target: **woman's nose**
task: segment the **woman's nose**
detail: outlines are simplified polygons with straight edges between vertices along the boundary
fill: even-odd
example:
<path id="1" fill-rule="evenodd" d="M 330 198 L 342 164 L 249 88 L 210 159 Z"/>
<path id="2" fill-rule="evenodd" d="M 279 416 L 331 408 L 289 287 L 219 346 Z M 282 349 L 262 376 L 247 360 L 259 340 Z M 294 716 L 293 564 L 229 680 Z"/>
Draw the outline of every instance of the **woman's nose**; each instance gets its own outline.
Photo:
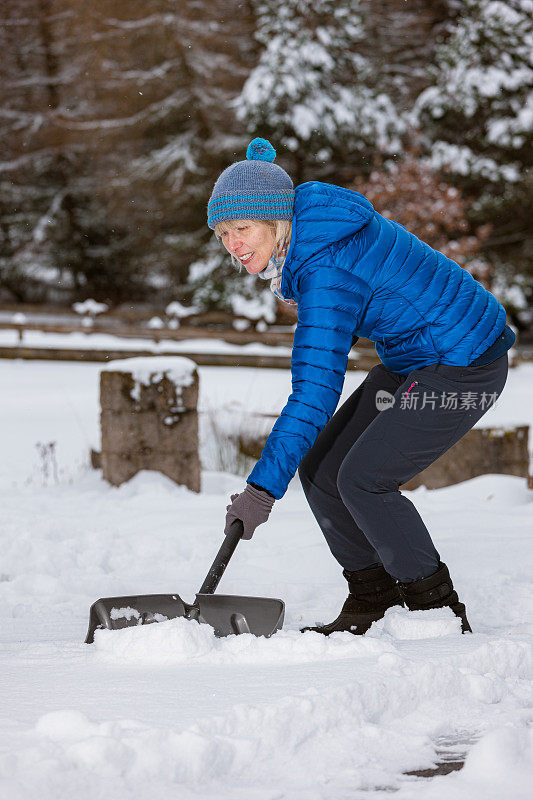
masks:
<path id="1" fill-rule="evenodd" d="M 232 251 L 238 250 L 242 244 L 240 238 L 236 235 L 229 232 L 228 235 L 228 248 Z"/>

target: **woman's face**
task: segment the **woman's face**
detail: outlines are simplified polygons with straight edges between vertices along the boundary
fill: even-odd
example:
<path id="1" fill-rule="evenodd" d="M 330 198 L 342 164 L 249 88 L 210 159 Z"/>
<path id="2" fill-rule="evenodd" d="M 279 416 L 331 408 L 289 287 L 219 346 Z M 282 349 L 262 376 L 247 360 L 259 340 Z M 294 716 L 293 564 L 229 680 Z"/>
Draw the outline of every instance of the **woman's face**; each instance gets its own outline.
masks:
<path id="1" fill-rule="evenodd" d="M 221 233 L 221 239 L 228 252 L 237 257 L 240 262 L 250 274 L 256 274 L 260 272 L 266 267 L 273 252 L 275 242 L 273 233 L 266 226 L 259 223 L 247 221 L 237 221 L 236 227 Z"/>

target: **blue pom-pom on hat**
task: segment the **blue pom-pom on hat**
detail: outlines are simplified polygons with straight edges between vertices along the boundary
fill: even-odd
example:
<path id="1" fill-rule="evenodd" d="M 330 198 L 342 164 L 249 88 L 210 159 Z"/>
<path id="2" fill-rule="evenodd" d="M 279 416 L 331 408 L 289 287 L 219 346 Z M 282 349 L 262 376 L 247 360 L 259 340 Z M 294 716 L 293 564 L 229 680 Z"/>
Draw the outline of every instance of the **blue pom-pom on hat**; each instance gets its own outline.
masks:
<path id="1" fill-rule="evenodd" d="M 268 140 L 261 138 L 255 138 L 249 143 L 246 153 L 247 160 L 256 160 L 260 161 L 273 162 L 276 156 L 276 151 Z"/>

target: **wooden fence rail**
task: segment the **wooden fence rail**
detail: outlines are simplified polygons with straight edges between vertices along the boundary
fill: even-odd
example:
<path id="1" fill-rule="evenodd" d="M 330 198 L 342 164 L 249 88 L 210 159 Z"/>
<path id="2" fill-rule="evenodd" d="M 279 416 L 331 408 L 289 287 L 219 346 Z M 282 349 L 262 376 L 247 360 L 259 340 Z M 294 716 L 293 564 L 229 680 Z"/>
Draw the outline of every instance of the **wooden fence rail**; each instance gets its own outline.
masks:
<path id="1" fill-rule="evenodd" d="M 85 362 L 106 362 L 114 359 L 145 355 L 180 355 L 190 358 L 201 366 L 242 366 L 286 369 L 290 367 L 290 356 L 281 354 L 221 353 L 186 351 L 176 351 L 165 347 L 165 341 L 171 342 L 202 340 L 219 340 L 232 345 L 262 344 L 273 347 L 280 346 L 291 348 L 293 340 L 293 330 L 290 326 L 275 330 L 257 331 L 253 329 L 243 331 L 230 328 L 227 323 L 203 327 L 189 324 L 174 328 L 167 327 L 153 328 L 145 325 L 95 319 L 87 323 L 87 316 L 67 322 L 41 321 L 36 322 L 29 319 L 22 322 L 0 321 L 0 330 L 16 331 L 18 345 L 0 345 L 0 359 L 55 360 Z M 64 334 L 83 333 L 88 334 L 86 347 L 80 348 L 36 346 L 25 342 L 25 334 L 34 331 L 52 334 Z M 368 370 L 380 361 L 370 340 L 360 339 L 348 362 L 348 369 L 359 369 Z M 144 340 L 147 344 L 134 349 L 121 349 L 119 342 L 110 344 L 107 348 L 91 348 L 90 337 L 92 333 L 105 334 L 119 338 Z M 533 347 L 518 347 L 513 349 L 512 367 L 524 362 L 533 362 Z"/>

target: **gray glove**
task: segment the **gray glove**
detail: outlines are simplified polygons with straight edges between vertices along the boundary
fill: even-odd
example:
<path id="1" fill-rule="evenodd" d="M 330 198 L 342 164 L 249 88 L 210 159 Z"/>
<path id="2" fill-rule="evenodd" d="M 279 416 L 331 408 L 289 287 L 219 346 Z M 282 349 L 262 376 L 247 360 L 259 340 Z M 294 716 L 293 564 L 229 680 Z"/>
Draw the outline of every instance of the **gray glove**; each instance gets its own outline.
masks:
<path id="1" fill-rule="evenodd" d="M 265 491 L 256 488 L 248 484 L 242 493 L 231 495 L 231 504 L 227 506 L 227 511 L 225 529 L 223 533 L 228 534 L 230 526 L 235 519 L 242 520 L 244 529 L 242 539 L 251 539 L 257 526 L 267 521 L 275 499 Z"/>

